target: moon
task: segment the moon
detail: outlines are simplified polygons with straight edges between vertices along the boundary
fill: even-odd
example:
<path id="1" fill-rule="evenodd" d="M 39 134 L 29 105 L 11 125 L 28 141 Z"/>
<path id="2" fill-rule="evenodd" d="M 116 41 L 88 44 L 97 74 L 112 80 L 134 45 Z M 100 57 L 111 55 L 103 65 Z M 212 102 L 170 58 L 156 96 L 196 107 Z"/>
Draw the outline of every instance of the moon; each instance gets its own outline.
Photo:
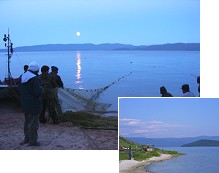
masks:
<path id="1" fill-rule="evenodd" d="M 76 35 L 79 37 L 80 36 L 80 32 L 76 32 Z"/>

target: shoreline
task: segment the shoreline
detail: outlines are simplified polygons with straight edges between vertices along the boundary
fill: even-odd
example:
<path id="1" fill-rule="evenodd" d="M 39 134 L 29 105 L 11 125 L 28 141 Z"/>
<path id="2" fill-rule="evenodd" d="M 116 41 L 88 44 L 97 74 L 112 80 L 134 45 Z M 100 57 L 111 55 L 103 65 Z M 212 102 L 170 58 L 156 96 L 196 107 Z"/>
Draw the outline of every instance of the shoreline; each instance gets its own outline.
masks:
<path id="1" fill-rule="evenodd" d="M 151 173 L 146 170 L 146 172 L 144 168 L 151 164 L 151 163 L 158 162 L 171 159 L 175 156 L 168 154 L 162 154 L 158 157 L 153 157 L 146 160 L 141 161 L 131 160 L 124 160 L 120 161 L 119 166 L 119 172 L 122 173 Z"/>

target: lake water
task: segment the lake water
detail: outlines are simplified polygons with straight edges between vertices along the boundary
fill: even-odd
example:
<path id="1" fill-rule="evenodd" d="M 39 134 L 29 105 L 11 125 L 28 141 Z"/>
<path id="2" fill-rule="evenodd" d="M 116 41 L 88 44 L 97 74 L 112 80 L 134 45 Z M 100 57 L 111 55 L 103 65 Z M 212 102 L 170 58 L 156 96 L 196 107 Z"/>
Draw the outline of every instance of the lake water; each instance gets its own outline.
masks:
<path id="1" fill-rule="evenodd" d="M 13 77 L 18 77 L 23 71 L 23 65 L 28 64 L 33 61 L 38 61 L 41 66 L 46 65 L 50 66 L 54 65 L 59 67 L 59 75 L 62 77 L 65 87 L 76 89 L 80 88 L 89 89 L 95 89 L 103 87 L 115 82 L 115 83 L 104 92 L 100 98 L 100 101 L 108 103 L 113 103 L 109 110 L 118 110 L 117 102 L 119 97 L 159 97 L 160 93 L 159 89 L 163 84 L 173 96 L 182 96 L 181 85 L 187 82 L 190 86 L 190 90 L 197 96 L 199 95 L 197 89 L 196 76 L 200 74 L 200 51 L 79 51 L 81 52 L 73 51 L 59 51 L 57 52 L 15 52 L 11 60 L 11 72 Z M 2 52 L 0 55 L 0 79 L 4 78 L 7 71 L 6 57 Z"/>
<path id="2" fill-rule="evenodd" d="M 155 163 L 151 164 L 148 168 L 149 171 L 153 173 L 218 173 L 219 171 L 219 147 L 179 147 L 175 148 L 165 148 L 163 149 L 170 150 L 174 150 L 183 153 L 187 154 L 183 156 L 181 156 L 170 160 L 162 161 L 164 162 Z"/>

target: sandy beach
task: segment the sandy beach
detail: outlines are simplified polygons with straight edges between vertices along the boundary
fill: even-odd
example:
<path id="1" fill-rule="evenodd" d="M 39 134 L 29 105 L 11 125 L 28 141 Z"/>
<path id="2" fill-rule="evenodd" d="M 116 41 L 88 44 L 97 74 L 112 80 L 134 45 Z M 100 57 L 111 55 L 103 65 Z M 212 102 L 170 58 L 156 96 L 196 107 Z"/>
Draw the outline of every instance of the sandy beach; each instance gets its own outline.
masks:
<path id="1" fill-rule="evenodd" d="M 50 124 L 48 123 L 44 124 L 40 124 L 38 132 L 38 136 L 39 136 L 38 140 L 42 145 L 38 147 L 32 147 L 25 145 L 20 145 L 24 138 L 23 129 L 24 115 L 18 108 L 14 108 L 14 105 L 7 105 L 1 104 L 0 107 L 0 150 L 118 150 L 118 131 L 116 130 L 85 129 L 75 126 L 69 122 L 62 122 L 57 125 Z"/>
<path id="2" fill-rule="evenodd" d="M 145 166 L 146 166 L 154 162 L 157 162 L 170 159 L 174 156 L 167 154 L 162 154 L 158 157 L 153 157 L 143 161 L 130 160 L 126 160 L 120 161 L 119 166 L 119 172 L 122 173 L 145 173 L 145 168 L 144 170 Z M 146 173 L 150 173 L 148 172 L 146 171 Z"/>

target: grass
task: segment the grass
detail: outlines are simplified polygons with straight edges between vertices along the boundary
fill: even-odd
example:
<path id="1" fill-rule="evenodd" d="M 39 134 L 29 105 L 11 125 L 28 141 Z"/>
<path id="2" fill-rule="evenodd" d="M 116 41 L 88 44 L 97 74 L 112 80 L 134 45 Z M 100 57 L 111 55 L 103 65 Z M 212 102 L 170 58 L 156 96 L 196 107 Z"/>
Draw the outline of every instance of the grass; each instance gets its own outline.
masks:
<path id="1" fill-rule="evenodd" d="M 142 150 L 137 150 L 139 151 L 132 150 L 132 156 L 134 159 L 135 160 L 140 161 L 145 160 L 152 157 L 156 157 L 160 156 L 160 153 L 156 150 L 150 152 L 146 152 Z M 128 160 L 128 151 L 120 151 L 120 152 L 119 156 L 120 155 L 119 159 L 122 160 Z"/>
<path id="2" fill-rule="evenodd" d="M 66 121 L 72 122 L 74 125 L 83 127 L 88 128 L 95 128 L 112 129 L 118 129 L 118 117 L 103 117 L 89 113 L 85 112 L 65 112 L 63 115 L 63 120 Z"/>
<path id="3" fill-rule="evenodd" d="M 124 152 L 120 152 L 119 155 L 119 160 L 128 160 L 129 159 L 128 156 L 128 152 L 122 151 Z"/>
<path id="4" fill-rule="evenodd" d="M 147 153 L 143 151 L 135 151 L 137 152 L 133 152 L 133 158 L 138 161 L 145 160 L 154 156 L 158 157 L 159 155 L 160 157 L 160 154 L 156 152 L 149 152 Z"/>

